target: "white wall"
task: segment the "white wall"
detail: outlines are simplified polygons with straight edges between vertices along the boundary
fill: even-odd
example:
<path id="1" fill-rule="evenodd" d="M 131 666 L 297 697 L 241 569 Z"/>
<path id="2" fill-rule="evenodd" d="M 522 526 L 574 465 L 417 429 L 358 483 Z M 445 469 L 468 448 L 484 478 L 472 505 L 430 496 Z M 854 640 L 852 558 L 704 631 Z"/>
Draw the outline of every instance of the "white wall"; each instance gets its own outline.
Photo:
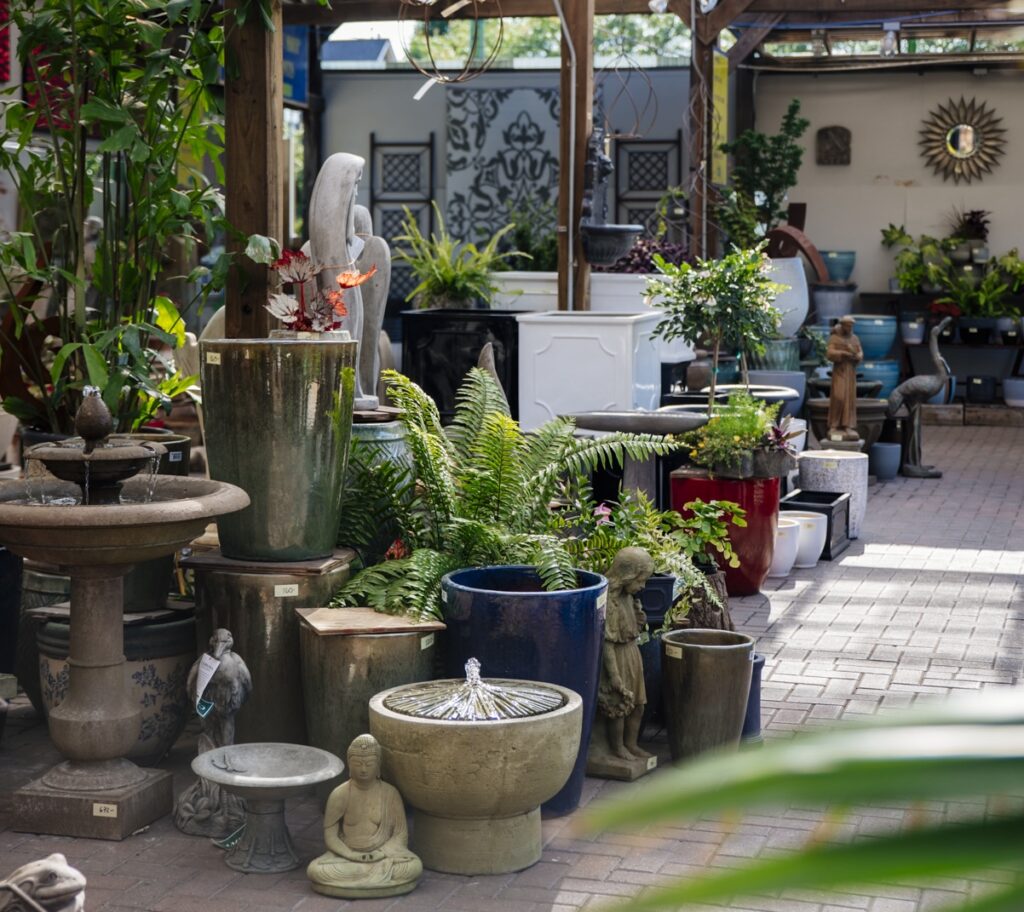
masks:
<path id="1" fill-rule="evenodd" d="M 790 193 L 789 200 L 808 203 L 807 233 L 819 249 L 856 249 L 857 262 L 853 278 L 863 291 L 886 291 L 893 255 L 881 246 L 880 230 L 890 223 L 904 224 L 910 233 L 946 237 L 948 217 L 953 208 L 986 209 L 992 212 L 989 247 L 995 254 L 1024 245 L 1024 72 L 998 71 L 976 76 L 968 71 L 949 72 L 760 76 L 756 88 L 756 129 L 774 134 L 791 98 L 800 98 L 802 114 L 812 122 L 802 141 L 806 152 L 797 185 Z M 980 181 L 956 185 L 935 174 L 919 153 L 920 125 L 939 104 L 962 96 L 984 102 L 1002 118 L 1007 142 L 1001 163 Z M 851 166 L 816 166 L 814 148 L 816 130 L 829 125 L 843 125 L 852 131 Z"/>

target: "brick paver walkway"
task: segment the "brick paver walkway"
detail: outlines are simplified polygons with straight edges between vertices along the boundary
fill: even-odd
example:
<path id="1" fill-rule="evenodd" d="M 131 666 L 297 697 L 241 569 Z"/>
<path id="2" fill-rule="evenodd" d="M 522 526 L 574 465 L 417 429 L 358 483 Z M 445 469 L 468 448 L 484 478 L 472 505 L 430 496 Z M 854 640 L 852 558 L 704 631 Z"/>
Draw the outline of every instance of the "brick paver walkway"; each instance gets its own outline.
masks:
<path id="1" fill-rule="evenodd" d="M 792 730 L 865 716 L 930 697 L 1020 681 L 1024 647 L 1024 429 L 928 427 L 925 455 L 947 473 L 941 481 L 898 480 L 873 487 L 863 535 L 839 560 L 770 585 L 764 596 L 735 601 L 732 611 L 739 627 L 758 636 L 759 650 L 768 656 L 763 697 L 767 737 L 783 737 Z M 727 826 L 712 820 L 644 835 L 569 836 L 567 819 L 545 821 L 546 846 L 542 862 L 519 874 L 470 878 L 427 873 L 414 893 L 399 899 L 348 903 L 313 895 L 301 870 L 278 876 L 240 875 L 225 867 L 218 851 L 205 840 L 180 835 L 167 818 L 123 843 L 31 836 L 10 831 L 6 794 L 57 761 L 43 727 L 23 704 L 14 707 L 0 751 L 0 876 L 31 860 L 59 850 L 88 876 L 87 912 L 285 912 L 332 912 L 343 909 L 407 912 L 563 912 L 595 908 L 650 884 L 803 844 L 822 823 L 818 810 L 794 808 Z M 801 893 L 735 902 L 734 912 L 911 912 L 934 909 L 985 888 L 986 881 L 946 880 L 922 885 L 878 886 L 830 896 Z M 901 806 L 860 810 L 828 824 L 833 833 L 882 832 L 901 826 L 908 811 Z M 318 806 L 310 799 L 289 805 L 289 819 L 300 855 L 311 858 L 321 850 Z M 176 772 L 176 787 L 184 785 L 195 739 L 186 734 L 164 764 Z M 629 785 L 589 780 L 585 800 L 629 789 Z M 957 803 L 915 810 L 915 814 L 958 814 Z"/>

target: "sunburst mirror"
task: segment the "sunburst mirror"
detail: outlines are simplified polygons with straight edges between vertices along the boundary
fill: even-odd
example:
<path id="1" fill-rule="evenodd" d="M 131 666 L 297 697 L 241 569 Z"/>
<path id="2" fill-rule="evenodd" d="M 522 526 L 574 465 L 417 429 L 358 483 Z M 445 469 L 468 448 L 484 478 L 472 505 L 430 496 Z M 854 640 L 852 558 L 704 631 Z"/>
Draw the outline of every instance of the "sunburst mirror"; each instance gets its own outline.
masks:
<path id="1" fill-rule="evenodd" d="M 951 179 L 956 183 L 980 180 L 997 165 L 1004 152 L 1006 130 L 1001 127 L 1002 120 L 983 103 L 972 98 L 968 103 L 962 96 L 958 103 L 951 99 L 944 105 L 940 104 L 923 123 L 920 143 L 922 154 L 935 173 L 947 180 Z"/>

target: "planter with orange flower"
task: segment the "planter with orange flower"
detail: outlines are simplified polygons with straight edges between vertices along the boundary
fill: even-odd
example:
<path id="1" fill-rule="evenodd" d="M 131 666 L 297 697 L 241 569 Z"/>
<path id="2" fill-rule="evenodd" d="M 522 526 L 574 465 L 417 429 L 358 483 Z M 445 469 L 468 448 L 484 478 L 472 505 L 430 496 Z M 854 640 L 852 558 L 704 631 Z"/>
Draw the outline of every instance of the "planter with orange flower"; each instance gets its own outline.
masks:
<path id="1" fill-rule="evenodd" d="M 323 558 L 333 553 L 339 523 L 343 480 L 351 430 L 358 343 L 340 329 L 345 310 L 344 291 L 367 280 L 373 272 L 363 273 L 339 272 L 333 289 L 324 289 L 316 279 L 322 271 L 340 267 L 318 264 L 299 251 L 279 254 L 267 238 L 251 239 L 248 253 L 255 259 L 269 263 L 294 294 L 274 294 L 266 307 L 286 328 L 272 331 L 270 339 L 230 339 L 202 342 L 201 355 L 207 454 L 211 477 L 239 485 L 249 493 L 252 505 L 231 521 L 218 524 L 222 554 L 237 560 L 294 561 Z"/>

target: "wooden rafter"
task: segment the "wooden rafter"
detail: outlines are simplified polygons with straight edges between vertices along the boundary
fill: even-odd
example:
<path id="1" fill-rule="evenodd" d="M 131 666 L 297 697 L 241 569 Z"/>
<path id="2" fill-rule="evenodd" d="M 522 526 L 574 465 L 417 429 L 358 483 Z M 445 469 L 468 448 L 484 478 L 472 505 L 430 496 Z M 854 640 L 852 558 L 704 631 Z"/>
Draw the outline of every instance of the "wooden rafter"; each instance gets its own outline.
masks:
<path id="1" fill-rule="evenodd" d="M 755 51 L 764 40 L 772 33 L 774 28 L 785 16 L 781 13 L 774 13 L 754 24 L 744 28 L 737 41 L 728 52 L 729 68 L 731 73 Z"/>

